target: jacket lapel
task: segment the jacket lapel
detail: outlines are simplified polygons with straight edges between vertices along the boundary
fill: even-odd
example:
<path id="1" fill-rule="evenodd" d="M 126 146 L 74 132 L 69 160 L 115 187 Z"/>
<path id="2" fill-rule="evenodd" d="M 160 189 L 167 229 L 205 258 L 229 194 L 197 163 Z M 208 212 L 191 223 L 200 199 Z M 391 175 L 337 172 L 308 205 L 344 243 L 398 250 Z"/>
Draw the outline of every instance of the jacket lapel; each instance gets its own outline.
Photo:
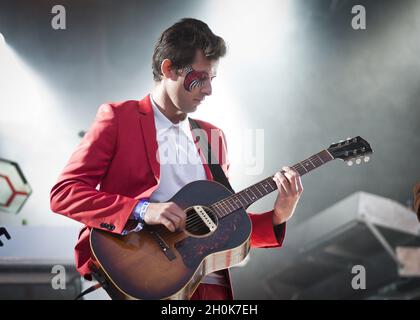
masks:
<path id="1" fill-rule="evenodd" d="M 149 95 L 139 102 L 138 109 L 140 113 L 140 118 L 141 126 L 146 147 L 146 151 L 148 156 L 149 163 L 152 169 L 155 178 L 158 183 L 160 176 L 160 167 L 159 160 L 158 147 L 156 137 L 156 131 L 153 111 L 150 99 L 150 95 Z"/>

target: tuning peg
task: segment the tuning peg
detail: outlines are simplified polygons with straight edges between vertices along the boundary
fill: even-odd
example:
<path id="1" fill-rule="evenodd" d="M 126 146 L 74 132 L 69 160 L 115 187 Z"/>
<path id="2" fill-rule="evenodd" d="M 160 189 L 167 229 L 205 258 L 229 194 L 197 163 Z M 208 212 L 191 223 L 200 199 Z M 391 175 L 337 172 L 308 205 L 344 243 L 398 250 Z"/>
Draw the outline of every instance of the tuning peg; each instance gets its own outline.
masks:
<path id="1" fill-rule="evenodd" d="M 353 165 L 353 161 L 349 160 L 347 163 L 348 166 L 352 166 Z"/>
<path id="2" fill-rule="evenodd" d="M 370 158 L 369 156 L 365 156 L 364 158 L 364 162 L 367 162 L 365 163 L 369 162 Z"/>
<path id="3" fill-rule="evenodd" d="M 357 159 L 355 160 L 357 161 L 355 161 L 357 165 L 361 164 L 362 160 L 359 158 Z"/>

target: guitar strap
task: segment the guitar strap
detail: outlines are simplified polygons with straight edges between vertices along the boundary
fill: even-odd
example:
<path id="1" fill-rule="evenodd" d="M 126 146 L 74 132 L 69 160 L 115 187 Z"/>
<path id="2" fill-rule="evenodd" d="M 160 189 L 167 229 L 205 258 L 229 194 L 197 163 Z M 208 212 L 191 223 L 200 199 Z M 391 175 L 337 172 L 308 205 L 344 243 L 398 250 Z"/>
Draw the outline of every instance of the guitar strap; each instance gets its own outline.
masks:
<path id="1" fill-rule="evenodd" d="M 213 160 L 219 158 L 215 158 L 212 152 L 210 143 L 207 138 L 207 136 L 204 131 L 194 119 L 189 118 L 190 125 L 193 130 L 193 134 L 195 138 L 200 145 L 200 148 L 204 153 L 207 149 L 207 162 L 213 177 L 215 181 L 219 182 L 227 188 L 234 193 L 234 191 L 229 182 L 217 159 L 216 164 Z M 194 130 L 198 128 L 200 130 Z M 201 135 L 197 135 L 198 132 Z"/>
<path id="2" fill-rule="evenodd" d="M 93 279 L 97 281 L 98 283 L 86 289 L 74 298 L 74 300 L 78 300 L 84 296 L 100 288 L 104 288 L 106 290 L 108 287 L 108 283 L 106 280 L 99 272 L 93 271 L 92 274 Z"/>
<path id="3" fill-rule="evenodd" d="M 94 285 L 85 290 L 75 297 L 74 300 L 78 300 L 87 294 L 88 294 L 104 286 L 102 285 L 104 284 L 98 283 Z"/>

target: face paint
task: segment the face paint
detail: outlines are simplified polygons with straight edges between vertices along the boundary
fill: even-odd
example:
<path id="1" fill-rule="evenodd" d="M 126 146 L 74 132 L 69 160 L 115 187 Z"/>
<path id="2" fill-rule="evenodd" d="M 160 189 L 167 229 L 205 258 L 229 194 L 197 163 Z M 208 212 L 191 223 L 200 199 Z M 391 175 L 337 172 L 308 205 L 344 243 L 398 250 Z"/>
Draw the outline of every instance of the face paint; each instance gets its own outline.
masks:
<path id="1" fill-rule="evenodd" d="M 206 72 L 202 72 L 194 70 L 192 66 L 188 65 L 190 66 L 185 67 L 184 72 L 185 70 L 186 74 L 184 82 L 184 87 L 186 91 L 190 92 L 195 88 L 204 86 L 204 82 L 207 76 L 208 76 Z"/>

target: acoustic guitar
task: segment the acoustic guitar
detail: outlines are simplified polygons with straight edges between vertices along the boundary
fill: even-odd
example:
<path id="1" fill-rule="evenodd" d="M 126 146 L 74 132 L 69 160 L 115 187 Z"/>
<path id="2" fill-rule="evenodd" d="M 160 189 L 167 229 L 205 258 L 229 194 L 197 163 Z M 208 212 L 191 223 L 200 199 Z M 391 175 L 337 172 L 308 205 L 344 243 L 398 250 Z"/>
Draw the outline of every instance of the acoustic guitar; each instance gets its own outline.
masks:
<path id="1" fill-rule="evenodd" d="M 278 188 L 271 176 L 235 194 L 218 182 L 203 180 L 188 183 L 168 201 L 175 203 L 185 211 L 187 217 L 185 231 L 171 232 L 162 225 L 146 226 L 139 232 L 122 236 L 98 229 L 92 229 L 90 237 L 91 250 L 99 265 L 100 272 L 114 292 L 125 299 L 189 299 L 205 275 L 215 271 L 231 267 L 245 259 L 250 249 L 251 222 L 245 208 Z M 350 165 L 368 161 L 372 150 L 368 142 L 359 137 L 333 144 L 328 148 L 292 166 L 302 176 L 334 159 L 344 160 Z"/>

